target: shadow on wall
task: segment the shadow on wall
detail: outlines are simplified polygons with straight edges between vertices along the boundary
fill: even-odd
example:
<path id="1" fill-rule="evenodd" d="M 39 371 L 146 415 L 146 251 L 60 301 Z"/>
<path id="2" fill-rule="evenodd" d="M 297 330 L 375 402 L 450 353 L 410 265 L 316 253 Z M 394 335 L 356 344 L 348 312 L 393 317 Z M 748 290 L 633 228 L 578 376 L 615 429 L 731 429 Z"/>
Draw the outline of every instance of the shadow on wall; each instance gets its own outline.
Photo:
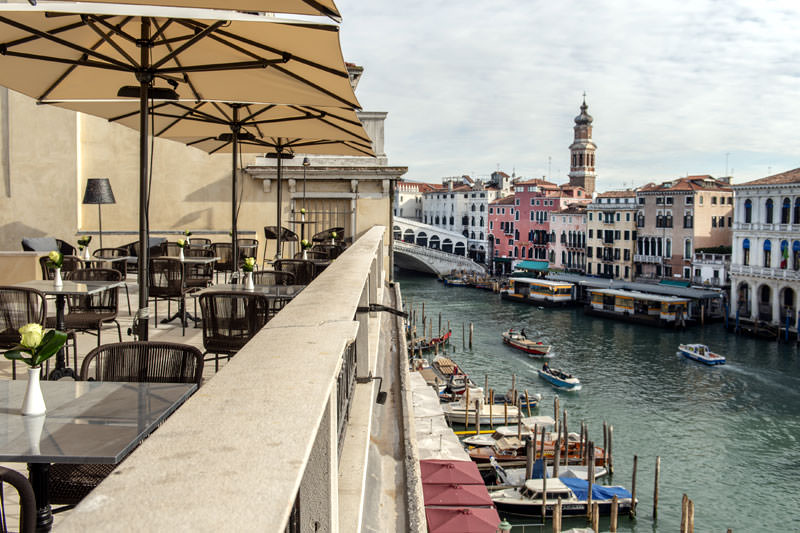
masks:
<path id="1" fill-rule="evenodd" d="M 231 194 L 231 181 L 230 177 L 224 177 L 197 189 L 185 196 L 184 201 L 191 202 L 212 202 L 225 201 L 230 202 Z"/>
<path id="2" fill-rule="evenodd" d="M 21 242 L 23 238 L 30 238 L 51 236 L 65 240 L 69 242 L 75 239 L 73 235 L 66 239 L 64 235 L 50 235 L 39 229 L 31 227 L 21 222 L 13 222 L 0 226 L 0 249 L 8 251 L 18 251 L 22 250 Z"/>
<path id="3" fill-rule="evenodd" d="M 194 211 L 186 214 L 177 221 L 174 226 L 176 229 L 193 228 L 211 228 L 211 216 L 212 208 L 206 208 L 200 210 Z"/>

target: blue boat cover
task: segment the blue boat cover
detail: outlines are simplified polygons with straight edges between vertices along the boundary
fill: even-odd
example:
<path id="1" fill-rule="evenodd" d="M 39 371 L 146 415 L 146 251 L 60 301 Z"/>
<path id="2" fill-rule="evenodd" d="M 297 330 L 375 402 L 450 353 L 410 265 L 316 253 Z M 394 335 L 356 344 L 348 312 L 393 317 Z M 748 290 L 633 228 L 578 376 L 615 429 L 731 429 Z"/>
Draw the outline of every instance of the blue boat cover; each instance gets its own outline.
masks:
<path id="1" fill-rule="evenodd" d="M 545 477 L 549 477 L 545 469 L 542 459 L 537 459 L 533 465 L 531 479 L 541 479 Z"/>
<path id="2" fill-rule="evenodd" d="M 592 484 L 592 499 L 597 501 L 606 500 L 611 500 L 615 494 L 619 498 L 631 498 L 633 494 L 622 487 L 618 486 L 601 486 L 596 484 Z M 580 500 L 588 500 L 588 481 L 576 478 L 559 477 L 559 480 L 563 482 L 566 486 L 572 490 L 576 497 Z"/>

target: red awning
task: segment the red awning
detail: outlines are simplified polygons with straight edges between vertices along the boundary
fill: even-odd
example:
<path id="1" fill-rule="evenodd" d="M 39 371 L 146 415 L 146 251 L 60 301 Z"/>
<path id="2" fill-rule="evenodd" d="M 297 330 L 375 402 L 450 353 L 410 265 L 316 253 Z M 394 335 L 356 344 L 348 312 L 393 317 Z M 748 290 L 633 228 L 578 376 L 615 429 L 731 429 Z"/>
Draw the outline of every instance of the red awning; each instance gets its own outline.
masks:
<path id="1" fill-rule="evenodd" d="M 451 484 L 447 485 L 441 484 L 427 484 L 423 483 L 423 488 L 424 500 L 426 507 L 435 506 L 492 506 L 493 504 L 485 485 L 467 484 L 468 485 Z"/>
<path id="2" fill-rule="evenodd" d="M 464 485 L 467 484 L 485 484 L 475 463 L 471 461 L 424 460 L 420 460 L 421 473 L 421 477 L 423 484 L 449 484 L 456 483 Z"/>
<path id="3" fill-rule="evenodd" d="M 429 533 L 496 533 L 500 520 L 498 513 L 495 508 L 445 508 L 426 508 L 426 514 Z"/>

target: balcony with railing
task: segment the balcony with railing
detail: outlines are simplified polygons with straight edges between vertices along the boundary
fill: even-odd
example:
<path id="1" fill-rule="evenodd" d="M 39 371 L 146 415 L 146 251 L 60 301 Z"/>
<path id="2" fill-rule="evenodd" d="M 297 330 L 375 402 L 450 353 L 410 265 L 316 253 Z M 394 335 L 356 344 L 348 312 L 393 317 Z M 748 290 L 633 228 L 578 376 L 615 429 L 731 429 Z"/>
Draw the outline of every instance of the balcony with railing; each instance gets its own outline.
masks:
<path id="1" fill-rule="evenodd" d="M 387 354 L 400 352 L 393 339 L 402 338 L 397 317 L 375 311 L 371 304 L 401 305 L 399 290 L 385 285 L 384 227 L 377 226 L 367 231 L 273 318 L 267 325 L 109 476 L 57 525 L 59 531 L 88 531 L 104 529 L 171 531 L 358 531 L 369 518 L 372 494 L 381 493 L 381 456 L 373 457 L 376 438 L 372 431 L 373 417 L 391 416 L 382 423 L 402 425 L 403 399 L 393 405 L 375 406 L 379 384 L 370 377 L 379 373 L 390 382 L 400 367 Z M 402 460 L 390 484 L 404 503 L 418 496 L 419 485 L 406 486 Z M 398 504 L 392 524 L 416 525 L 420 516 L 410 517 L 408 504 Z M 403 391 L 402 383 L 392 382 L 392 391 Z M 389 449 L 399 441 L 395 432 Z"/>
<path id="2" fill-rule="evenodd" d="M 800 270 L 764 267 L 736 264 L 731 266 L 731 273 L 737 275 L 746 275 L 765 278 L 796 281 L 800 280 Z"/>
<path id="3" fill-rule="evenodd" d="M 663 262 L 663 258 L 661 256 L 655 255 L 634 254 L 634 262 L 643 263 L 661 264 Z"/>

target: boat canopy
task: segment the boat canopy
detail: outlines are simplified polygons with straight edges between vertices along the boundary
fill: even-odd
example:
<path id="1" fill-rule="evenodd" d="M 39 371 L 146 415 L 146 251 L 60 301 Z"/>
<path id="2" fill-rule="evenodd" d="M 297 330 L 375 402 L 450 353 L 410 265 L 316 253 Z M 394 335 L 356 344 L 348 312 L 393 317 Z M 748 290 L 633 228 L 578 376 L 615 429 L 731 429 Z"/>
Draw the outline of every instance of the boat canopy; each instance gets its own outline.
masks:
<path id="1" fill-rule="evenodd" d="M 535 271 L 547 271 L 550 264 L 546 261 L 535 261 L 525 260 L 527 261 L 522 261 L 514 267 L 522 270 Z"/>
<path id="2" fill-rule="evenodd" d="M 602 486 L 592 483 L 592 501 L 611 500 L 615 494 L 619 499 L 632 497 L 632 493 L 620 486 Z M 570 488 L 575 495 L 580 500 L 588 500 L 588 481 L 583 479 L 568 477 L 559 477 L 560 481 L 565 485 Z"/>
<path id="3" fill-rule="evenodd" d="M 590 289 L 590 292 L 594 294 L 600 294 L 628 298 L 665 303 L 687 303 L 687 299 L 669 296 L 665 296 L 634 291 L 611 289 Z"/>

